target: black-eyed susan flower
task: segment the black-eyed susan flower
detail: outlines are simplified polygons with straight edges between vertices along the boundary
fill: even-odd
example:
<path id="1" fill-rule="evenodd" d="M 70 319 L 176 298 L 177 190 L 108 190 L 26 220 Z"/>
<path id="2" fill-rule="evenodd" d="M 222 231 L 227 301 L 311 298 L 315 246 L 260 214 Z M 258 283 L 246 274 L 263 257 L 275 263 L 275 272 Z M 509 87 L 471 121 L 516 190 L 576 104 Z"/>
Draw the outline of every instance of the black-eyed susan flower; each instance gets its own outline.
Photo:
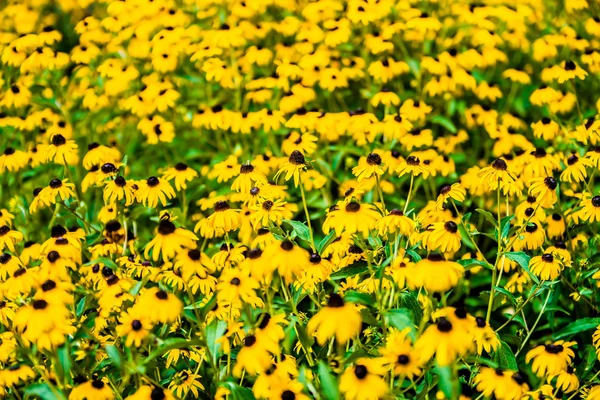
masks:
<path id="1" fill-rule="evenodd" d="M 142 180 L 137 184 L 139 187 L 136 192 L 137 199 L 145 205 L 152 208 L 156 208 L 157 207 L 159 200 L 163 207 L 167 205 L 168 199 L 173 199 L 176 195 L 174 190 L 167 180 L 152 176 L 146 180 Z"/>
<path id="2" fill-rule="evenodd" d="M 355 233 L 360 233 L 364 238 L 368 236 L 370 231 L 375 228 L 377 221 L 381 216 L 375 209 L 373 205 L 366 203 L 361 204 L 352 200 L 347 204 L 340 204 L 330 207 L 327 217 L 323 225 L 323 232 L 328 233 L 333 229 L 339 236 L 342 232 Z"/>
<path id="3" fill-rule="evenodd" d="M 430 251 L 439 251 L 443 253 L 453 253 L 459 250 L 461 245 L 461 236 L 458 230 L 458 225 L 453 221 L 447 221 L 445 222 L 436 222 L 428 226 L 425 232 L 423 233 L 422 238 L 423 245 Z"/>
<path id="4" fill-rule="evenodd" d="M 97 400 L 111 400 L 115 398 L 115 397 L 111 388 L 110 385 L 102 380 L 94 380 L 92 381 L 87 381 L 78 385 L 74 388 L 69 396 L 69 399 L 76 400 L 94 399 Z"/>
<path id="5" fill-rule="evenodd" d="M 287 161 L 281 166 L 279 170 L 275 176 L 275 180 L 277 180 L 277 177 L 283 174 L 285 181 L 290 180 L 293 176 L 294 180 L 294 185 L 297 187 L 300 181 L 300 176 L 301 172 L 305 169 L 306 165 L 306 161 L 303 153 L 295 149 L 290 155 Z"/>
<path id="6" fill-rule="evenodd" d="M 233 369 L 233 375 L 240 376 L 244 370 L 248 375 L 253 376 L 261 374 L 268 370 L 272 363 L 272 356 L 279 354 L 280 350 L 279 346 L 269 338 L 263 335 L 249 335 L 244 338 L 242 346 L 237 356 L 236 363 Z"/>
<path id="7" fill-rule="evenodd" d="M 431 292 L 445 292 L 456 286 L 464 273 L 464 268 L 458 263 L 451 261 L 446 261 L 440 254 L 432 253 L 427 257 L 417 262 L 413 271 L 415 275 L 408 281 L 412 286 L 426 289 Z"/>
<path id="8" fill-rule="evenodd" d="M 482 181 L 489 185 L 492 190 L 495 190 L 498 186 L 507 184 L 513 182 L 517 177 L 510 171 L 506 162 L 504 159 L 499 158 L 499 159 L 494 160 L 490 166 L 481 169 L 478 174 Z"/>
<path id="9" fill-rule="evenodd" d="M 361 399 L 375 399 L 384 397 L 388 391 L 387 385 L 382 376 L 387 372 L 385 367 L 380 359 L 370 359 L 362 358 L 353 365 L 347 367 L 340 379 L 339 389 L 344 395 L 346 399 L 358 400 Z"/>
<path id="10" fill-rule="evenodd" d="M 389 212 L 388 215 L 378 220 L 375 227 L 380 235 L 383 236 L 389 234 L 396 234 L 410 236 L 414 232 L 416 227 L 414 220 L 404 214 L 401 210 L 394 209 Z"/>
<path id="11" fill-rule="evenodd" d="M 183 308 L 182 302 L 173 294 L 162 290 L 158 288 L 153 288 L 145 291 L 139 298 L 134 307 L 137 314 L 148 319 L 152 323 L 172 323 L 178 318 Z"/>
<path id="12" fill-rule="evenodd" d="M 566 169 L 561 173 L 560 177 L 561 181 L 570 183 L 575 182 L 580 182 L 584 181 L 587 176 L 587 168 L 593 166 L 592 161 L 587 158 L 582 158 L 575 154 L 571 154 L 566 160 Z"/>
<path id="13" fill-rule="evenodd" d="M 315 336 L 318 343 L 322 345 L 331 338 L 335 337 L 338 343 L 343 344 L 360 333 L 361 327 L 361 318 L 360 313 L 355 305 L 351 303 L 346 303 L 340 295 L 334 293 L 329 297 L 327 305 L 311 318 L 307 327 L 309 334 Z"/>
<path id="14" fill-rule="evenodd" d="M 553 206 L 557 201 L 557 197 L 556 190 L 558 183 L 553 177 L 549 176 L 550 177 L 536 178 L 531 180 L 529 190 L 528 189 L 529 196 L 531 196 L 543 207 L 549 208 Z"/>
<path id="15" fill-rule="evenodd" d="M 285 202 L 281 200 L 268 200 L 268 199 L 251 207 L 252 212 L 250 218 L 254 227 L 256 228 L 268 226 L 272 223 L 278 225 L 280 225 L 286 214 Z"/>
<path id="16" fill-rule="evenodd" d="M 531 350 L 526 355 L 526 362 L 531 364 L 532 369 L 535 374 L 540 377 L 554 376 L 567 369 L 567 368 L 575 354 L 571 347 L 577 343 L 575 342 L 567 342 L 560 340 L 553 343 L 538 346 Z"/>
<path id="17" fill-rule="evenodd" d="M 25 167 L 29 161 L 29 157 L 27 153 L 23 151 L 15 149 L 11 147 L 6 147 L 0 157 L 0 173 L 4 173 L 5 171 L 14 172 L 19 170 Z"/>
<path id="18" fill-rule="evenodd" d="M 494 369 L 487 367 L 482 367 L 478 374 L 474 378 L 473 382 L 476 386 L 476 389 L 481 392 L 485 396 L 493 396 L 499 399 L 515 400 L 522 399 L 529 389 L 524 377 L 520 372 L 498 369 Z"/>
<path id="19" fill-rule="evenodd" d="M 412 155 L 407 157 L 404 161 L 400 162 L 395 172 L 400 176 L 407 174 L 411 174 L 411 177 L 422 175 L 426 178 L 428 175 L 427 169 L 423 167 L 419 158 Z"/>
<path id="20" fill-rule="evenodd" d="M 239 213 L 231 207 L 227 201 L 217 201 L 214 206 L 214 212 L 206 220 L 207 226 L 216 231 L 226 233 L 236 229 L 240 226 L 241 220 Z"/>
<path id="21" fill-rule="evenodd" d="M 440 190 L 436 203 L 437 206 L 440 210 L 444 208 L 444 204 L 450 199 L 453 201 L 464 202 L 466 197 L 466 191 L 464 187 L 459 183 L 455 183 L 451 185 L 444 185 Z"/>
<path id="22" fill-rule="evenodd" d="M 245 271 L 234 268 L 230 268 L 222 273 L 216 288 L 217 288 L 217 299 L 219 303 L 229 304 L 241 302 L 247 303 L 256 308 L 262 307 L 264 303 L 257 294 L 256 291 L 259 287 L 259 283 L 249 275 L 248 271 Z"/>
<path id="23" fill-rule="evenodd" d="M 382 167 L 382 159 L 380 155 L 376 153 L 370 153 L 366 158 L 359 160 L 359 165 L 353 168 L 352 173 L 356 176 L 359 183 L 361 180 L 370 178 L 376 175 L 378 176 L 382 175 L 384 171 Z"/>
<path id="24" fill-rule="evenodd" d="M 142 385 L 135 393 L 131 395 L 126 398 L 128 400 L 153 400 L 157 399 L 166 400 L 175 400 L 176 398 L 171 391 L 157 386 L 151 387 L 153 386 Z"/>
<path id="25" fill-rule="evenodd" d="M 157 261 L 161 255 L 164 260 L 169 260 L 174 258 L 177 253 L 181 251 L 182 248 L 192 249 L 196 247 L 195 243 L 198 239 L 193 233 L 183 228 L 176 227 L 174 223 L 170 221 L 169 216 L 163 216 L 160 221 L 155 238 L 148 243 L 144 252 L 145 257 L 149 257 L 150 252 L 152 251 L 152 260 Z"/>
<path id="26" fill-rule="evenodd" d="M 22 233 L 16 230 L 12 230 L 8 225 L 0 226 L 0 251 L 7 249 L 12 252 L 16 252 L 15 244 L 21 242 L 24 238 Z"/>
<path id="27" fill-rule="evenodd" d="M 554 280 L 558 278 L 564 266 L 560 259 L 556 258 L 550 253 L 544 253 L 543 255 L 539 256 L 532 257 L 530 261 L 530 268 L 532 273 L 542 280 Z"/>
<path id="28" fill-rule="evenodd" d="M 411 343 L 407 336 L 407 330 L 403 331 L 395 331 L 389 335 L 385 347 L 381 349 L 382 356 L 386 363 L 391 369 L 395 376 L 407 377 L 408 379 L 412 379 L 417 376 L 421 375 L 422 364 L 420 358 L 415 352 Z"/>
<path id="29" fill-rule="evenodd" d="M 193 169 L 184 163 L 177 163 L 174 167 L 170 168 L 163 172 L 163 178 L 167 180 L 175 180 L 175 188 L 179 191 L 187 189 L 187 183 L 196 177 L 197 177 L 198 173 Z"/>
<path id="30" fill-rule="evenodd" d="M 125 207 L 133 204 L 136 198 L 136 189 L 138 186 L 136 182 L 132 180 L 127 180 L 123 177 L 119 175 L 113 179 L 106 182 L 103 189 L 103 194 L 105 203 L 110 204 L 115 204 L 124 199 L 125 201 Z"/>
<path id="31" fill-rule="evenodd" d="M 437 322 L 429 326 L 425 331 L 418 339 L 415 345 L 415 349 L 420 355 L 422 362 L 427 362 L 435 353 L 437 364 L 441 366 L 449 365 L 472 348 L 473 342 L 465 330 L 454 324 L 445 318 L 440 318 Z"/>

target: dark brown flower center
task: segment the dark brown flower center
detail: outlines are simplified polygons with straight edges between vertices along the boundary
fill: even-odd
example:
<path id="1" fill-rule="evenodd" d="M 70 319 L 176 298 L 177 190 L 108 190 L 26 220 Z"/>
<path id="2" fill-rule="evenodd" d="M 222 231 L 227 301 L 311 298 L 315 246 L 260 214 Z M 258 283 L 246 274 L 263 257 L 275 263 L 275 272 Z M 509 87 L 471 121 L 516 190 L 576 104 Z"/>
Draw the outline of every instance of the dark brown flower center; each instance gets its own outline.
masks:
<path id="1" fill-rule="evenodd" d="M 138 331 L 142 329 L 142 325 L 141 321 L 137 320 L 133 320 L 132 323 L 132 328 L 134 331 Z"/>
<path id="2" fill-rule="evenodd" d="M 49 184 L 50 188 L 54 189 L 58 189 L 58 188 L 62 187 L 62 181 L 56 178 L 54 179 L 52 179 Z"/>
<path id="3" fill-rule="evenodd" d="M 355 202 L 351 202 L 347 204 L 345 208 L 346 212 L 349 212 L 354 213 L 359 211 L 361 207 L 359 203 Z"/>
<path id="4" fill-rule="evenodd" d="M 354 370 L 355 377 L 361 380 L 365 378 L 367 376 L 368 372 L 368 370 L 366 366 L 362 365 L 357 365 Z"/>
<path id="5" fill-rule="evenodd" d="M 168 293 L 162 290 L 159 290 L 155 295 L 158 299 L 163 300 L 167 300 L 168 298 Z"/>
<path id="6" fill-rule="evenodd" d="M 458 229 L 458 227 L 456 223 L 452 221 L 449 221 L 444 224 L 444 226 L 445 230 L 451 233 L 456 233 Z"/>
<path id="7" fill-rule="evenodd" d="M 492 166 L 495 170 L 502 171 L 506 171 L 508 167 L 506 163 L 503 159 L 497 159 L 492 162 Z"/>
<path id="8" fill-rule="evenodd" d="M 52 144 L 55 146 L 59 146 L 64 145 L 66 144 L 66 140 L 64 136 L 60 134 L 57 134 L 53 136 L 52 140 Z"/>
<path id="9" fill-rule="evenodd" d="M 327 306 L 331 308 L 339 308 L 343 307 L 345 303 L 343 299 L 339 294 L 334 293 L 329 297 Z"/>
<path id="10" fill-rule="evenodd" d="M 294 150 L 289 157 L 288 161 L 292 164 L 295 165 L 302 165 L 306 164 L 304 155 L 299 151 L 298 150 Z"/>
<path id="11" fill-rule="evenodd" d="M 159 222 L 158 232 L 162 235 L 167 235 L 171 234 L 176 231 L 176 226 L 170 221 L 166 219 L 164 219 Z"/>
<path id="12" fill-rule="evenodd" d="M 155 187 L 159 185 L 159 183 L 160 183 L 158 178 L 153 176 L 147 179 L 147 185 L 150 187 Z"/>
<path id="13" fill-rule="evenodd" d="M 377 165 L 381 165 L 382 161 L 381 156 L 375 153 L 372 153 L 367 156 L 367 162 L 368 164 L 373 166 Z"/>
<path id="14" fill-rule="evenodd" d="M 418 157 L 412 156 L 408 156 L 406 160 L 407 164 L 411 166 L 418 166 L 420 165 L 420 161 Z"/>
<path id="15" fill-rule="evenodd" d="M 217 212 L 225 211 L 230 209 L 230 206 L 228 202 L 226 201 L 217 201 L 214 206 L 214 211 Z"/>

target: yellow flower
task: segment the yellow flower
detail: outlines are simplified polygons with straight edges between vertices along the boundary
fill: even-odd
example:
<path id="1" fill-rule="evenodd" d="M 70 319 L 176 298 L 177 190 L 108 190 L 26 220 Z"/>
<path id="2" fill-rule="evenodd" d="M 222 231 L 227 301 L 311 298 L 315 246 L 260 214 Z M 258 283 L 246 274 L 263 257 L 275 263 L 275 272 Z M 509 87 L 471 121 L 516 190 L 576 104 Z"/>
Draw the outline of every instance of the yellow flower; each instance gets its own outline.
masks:
<path id="1" fill-rule="evenodd" d="M 333 293 L 329 298 L 327 305 L 311 318 L 307 326 L 308 333 L 316 337 L 317 342 L 321 345 L 325 344 L 330 338 L 335 337 L 339 344 L 344 344 L 349 340 L 353 338 L 360 333 L 362 320 L 360 313 L 355 305 L 351 303 L 345 303 L 343 299 L 340 295 Z"/>

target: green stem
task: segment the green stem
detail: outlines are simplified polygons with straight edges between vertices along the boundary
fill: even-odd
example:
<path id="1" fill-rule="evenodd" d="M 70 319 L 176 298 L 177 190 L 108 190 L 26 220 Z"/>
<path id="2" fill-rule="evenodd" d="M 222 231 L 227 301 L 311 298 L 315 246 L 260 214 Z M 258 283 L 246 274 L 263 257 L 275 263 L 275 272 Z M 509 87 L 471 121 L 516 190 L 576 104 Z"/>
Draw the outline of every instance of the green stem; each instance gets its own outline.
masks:
<path id="1" fill-rule="evenodd" d="M 313 252 L 316 252 L 316 249 L 313 234 L 310 217 L 308 210 L 303 184 L 301 174 L 299 183 L 302 199 L 304 209 L 310 234 L 311 245 Z"/>
<path id="2" fill-rule="evenodd" d="M 548 294 L 535 322 L 519 349 L 515 355 L 515 358 L 522 351 L 538 324 L 541 318 L 544 313 L 553 290 L 549 289 Z"/>
<path id="3" fill-rule="evenodd" d="M 409 189 L 405 205 L 403 211 L 404 214 L 406 214 L 412 191 L 414 182 L 414 175 L 411 174 L 411 177 Z"/>

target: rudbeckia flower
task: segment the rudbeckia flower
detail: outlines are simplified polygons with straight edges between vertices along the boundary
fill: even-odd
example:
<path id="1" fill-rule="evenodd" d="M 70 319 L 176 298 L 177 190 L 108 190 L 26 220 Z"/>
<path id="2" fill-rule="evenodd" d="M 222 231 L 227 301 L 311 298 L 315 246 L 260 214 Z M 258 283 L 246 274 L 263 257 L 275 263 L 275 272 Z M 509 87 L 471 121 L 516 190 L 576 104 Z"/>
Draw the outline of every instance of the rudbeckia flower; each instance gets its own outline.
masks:
<path id="1" fill-rule="evenodd" d="M 279 175 L 284 174 L 285 181 L 290 180 L 293 176 L 294 180 L 294 186 L 297 187 L 300 181 L 300 177 L 301 171 L 305 170 L 306 164 L 304 154 L 297 150 L 294 150 L 290 155 L 287 161 L 281 166 L 275 177 L 276 182 Z"/>
<path id="2" fill-rule="evenodd" d="M 429 326 L 425 331 L 418 339 L 415 345 L 415 349 L 420 355 L 421 362 L 427 362 L 435 353 L 437 365 L 444 366 L 452 364 L 458 357 L 463 355 L 472 348 L 473 344 L 472 339 L 465 330 L 454 324 L 445 318 L 440 318 L 437 322 Z"/>
<path id="3" fill-rule="evenodd" d="M 139 188 L 136 193 L 136 196 L 140 202 L 149 207 L 154 208 L 157 206 L 159 201 L 164 206 L 166 206 L 168 199 L 174 198 L 176 195 L 174 190 L 168 182 L 169 181 L 152 176 L 146 180 L 139 181 Z"/>
<path id="4" fill-rule="evenodd" d="M 551 253 L 545 253 L 542 255 L 531 258 L 530 263 L 530 268 L 532 273 L 542 280 L 554 280 L 559 277 L 561 272 L 564 267 L 561 261 L 553 256 Z"/>
<path id="5" fill-rule="evenodd" d="M 5 148 L 3 153 L 0 157 L 0 173 L 4 173 L 5 171 L 14 172 L 19 170 L 23 168 L 28 164 L 29 158 L 27 153 L 20 150 L 17 150 L 11 147 Z"/>
<path id="6" fill-rule="evenodd" d="M 177 163 L 174 167 L 170 168 L 163 172 L 163 178 L 167 180 L 175 180 L 175 188 L 179 191 L 187 189 L 187 183 L 197 177 L 198 173 L 193 169 L 188 166 L 184 163 Z"/>
<path id="7" fill-rule="evenodd" d="M 567 342 L 560 340 L 553 343 L 538 346 L 528 352 L 526 356 L 526 363 L 532 363 L 531 367 L 533 371 L 537 376 L 542 378 L 556 375 L 566 370 L 575 354 L 571 347 L 577 343 L 575 342 Z"/>
<path id="8" fill-rule="evenodd" d="M 409 281 L 410 285 L 416 287 L 422 287 L 426 289 L 430 292 L 445 292 L 456 286 L 464 273 L 464 268 L 458 263 L 451 261 L 446 261 L 440 254 L 432 253 L 427 257 L 417 262 L 414 269 L 414 275 Z"/>
<path id="9" fill-rule="evenodd" d="M 344 344 L 361 332 L 361 317 L 360 313 L 355 305 L 351 303 L 346 303 L 340 295 L 333 293 L 329 298 L 327 305 L 311 318 L 307 326 L 308 333 L 316 337 L 317 342 L 321 345 L 325 344 L 330 338 L 335 337 L 339 344 Z"/>
<path id="10" fill-rule="evenodd" d="M 168 293 L 156 287 L 147 290 L 140 296 L 139 300 L 135 303 L 133 312 L 135 312 L 142 318 L 147 318 L 152 323 L 172 323 L 178 318 L 183 308 L 183 303 L 174 294 Z"/>
<path id="11" fill-rule="evenodd" d="M 349 400 L 374 400 L 382 398 L 387 394 L 388 390 L 387 384 L 382 377 L 387 371 L 380 359 L 368 359 L 364 358 L 357 361 L 355 365 L 347 367 L 340 379 L 339 387 L 345 398 Z"/>
<path id="12" fill-rule="evenodd" d="M 91 381 L 87 381 L 76 386 L 72 391 L 69 396 L 69 400 L 111 400 L 115 398 L 112 390 L 109 385 L 105 382 L 101 380 L 95 380 Z"/>
<path id="13" fill-rule="evenodd" d="M 352 173 L 356 176 L 359 183 L 361 180 L 370 178 L 375 175 L 379 176 L 382 175 L 384 171 L 382 167 L 382 159 L 380 155 L 376 153 L 370 153 L 366 158 L 359 161 L 359 165 L 353 168 Z"/>
<path id="14" fill-rule="evenodd" d="M 148 243 L 144 252 L 144 257 L 149 257 L 150 251 L 152 251 L 152 260 L 157 261 L 161 255 L 164 260 L 169 260 L 174 258 L 177 253 L 181 251 L 182 247 L 190 249 L 196 247 L 195 241 L 199 239 L 191 232 L 182 228 L 178 228 L 170 221 L 168 216 L 161 218 L 157 231 L 157 236 Z"/>
<path id="15" fill-rule="evenodd" d="M 16 230 L 12 230 L 9 226 L 5 225 L 0 227 L 0 251 L 7 249 L 12 252 L 16 252 L 15 244 L 20 243 L 23 239 L 23 234 Z"/>
<path id="16" fill-rule="evenodd" d="M 345 205 L 341 204 L 333 206 L 329 209 L 326 220 L 323 224 L 323 231 L 328 234 L 333 228 L 339 236 L 342 232 L 355 233 L 359 233 L 366 238 L 371 230 L 374 229 L 378 219 L 381 217 L 372 204 L 362 204 L 352 201 Z"/>

